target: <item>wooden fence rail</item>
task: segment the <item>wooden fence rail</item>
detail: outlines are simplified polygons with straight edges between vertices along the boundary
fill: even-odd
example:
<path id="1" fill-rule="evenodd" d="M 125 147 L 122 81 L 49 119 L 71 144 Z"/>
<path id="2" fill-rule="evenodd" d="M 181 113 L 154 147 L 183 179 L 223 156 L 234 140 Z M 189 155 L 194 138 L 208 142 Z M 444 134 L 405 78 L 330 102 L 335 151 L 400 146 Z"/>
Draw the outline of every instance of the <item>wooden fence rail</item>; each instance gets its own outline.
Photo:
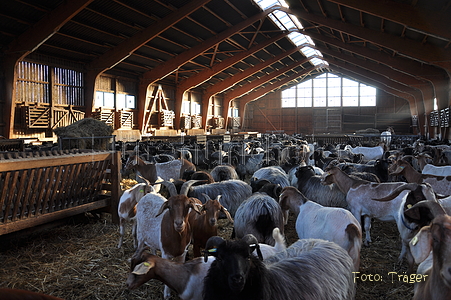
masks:
<path id="1" fill-rule="evenodd" d="M 117 207 L 120 194 L 120 171 L 121 165 L 120 152 L 109 151 L 107 152 L 73 153 L 63 155 L 0 160 L 0 235 L 32 227 L 85 212 L 99 209 L 111 213 L 113 217 L 113 222 L 118 222 Z"/>

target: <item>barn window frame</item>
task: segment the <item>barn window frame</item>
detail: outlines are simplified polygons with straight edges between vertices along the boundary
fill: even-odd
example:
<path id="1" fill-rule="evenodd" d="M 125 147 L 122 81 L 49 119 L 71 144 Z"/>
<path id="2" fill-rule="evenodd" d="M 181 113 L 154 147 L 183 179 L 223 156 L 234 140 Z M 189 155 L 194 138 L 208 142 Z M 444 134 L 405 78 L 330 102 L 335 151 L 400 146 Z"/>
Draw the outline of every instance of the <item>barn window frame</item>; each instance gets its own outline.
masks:
<path id="1" fill-rule="evenodd" d="M 312 79 L 305 81 L 281 91 L 281 104 L 282 108 L 286 108 L 303 107 L 307 108 L 312 107 L 320 108 L 343 107 L 361 107 L 376 106 L 376 97 L 377 89 L 357 81 L 330 73 L 324 73 Z"/>

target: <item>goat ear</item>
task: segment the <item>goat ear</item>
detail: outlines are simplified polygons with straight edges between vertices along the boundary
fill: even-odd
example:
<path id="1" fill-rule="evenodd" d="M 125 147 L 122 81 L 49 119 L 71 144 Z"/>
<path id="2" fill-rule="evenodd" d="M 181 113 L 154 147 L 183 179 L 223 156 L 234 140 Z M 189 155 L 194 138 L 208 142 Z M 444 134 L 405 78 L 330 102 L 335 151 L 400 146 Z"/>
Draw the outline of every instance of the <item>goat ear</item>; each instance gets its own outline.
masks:
<path id="1" fill-rule="evenodd" d="M 168 203 L 168 201 L 165 201 L 161 206 L 156 216 L 154 217 L 157 217 L 162 214 L 164 210 L 169 208 Z"/>
<path id="2" fill-rule="evenodd" d="M 250 244 L 249 246 L 251 250 L 250 252 L 252 253 L 252 252 L 256 251 L 259 259 L 262 260 L 263 260 L 263 256 L 259 245 L 258 243 L 254 244 Z"/>
<path id="3" fill-rule="evenodd" d="M 154 267 L 154 263 L 144 262 L 137 265 L 132 272 L 132 274 L 138 275 L 142 275 L 147 274 L 148 271 L 153 267 Z"/>
<path id="4" fill-rule="evenodd" d="M 409 243 L 410 250 L 413 257 L 414 257 L 415 263 L 419 264 L 425 260 L 431 252 L 432 248 L 432 240 L 430 230 L 430 226 L 425 226 L 413 237 Z"/>
<path id="5" fill-rule="evenodd" d="M 203 206 L 198 204 L 194 199 L 195 198 L 189 198 L 189 207 L 190 207 L 199 214 L 201 214 L 202 210 L 203 210 Z"/>
<path id="6" fill-rule="evenodd" d="M 234 223 L 234 221 L 229 212 L 224 206 L 221 206 L 221 207 L 220 211 L 224 213 L 229 221 L 232 223 Z"/>

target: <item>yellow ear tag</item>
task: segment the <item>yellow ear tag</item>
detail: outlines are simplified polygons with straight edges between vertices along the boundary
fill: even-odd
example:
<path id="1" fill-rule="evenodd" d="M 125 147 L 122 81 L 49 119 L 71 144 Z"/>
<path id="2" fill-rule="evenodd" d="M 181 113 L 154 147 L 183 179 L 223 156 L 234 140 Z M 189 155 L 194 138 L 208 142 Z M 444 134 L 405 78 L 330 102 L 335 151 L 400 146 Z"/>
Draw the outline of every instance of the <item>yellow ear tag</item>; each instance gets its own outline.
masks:
<path id="1" fill-rule="evenodd" d="M 210 249 L 208 251 L 209 253 L 213 253 L 217 252 L 217 249 L 215 248 Z"/>
<path id="2" fill-rule="evenodd" d="M 414 236 L 411 241 L 410 243 L 414 246 L 418 243 L 418 237 L 416 236 Z"/>
<path id="3" fill-rule="evenodd" d="M 412 206 L 412 204 L 408 204 L 407 207 L 409 210 Z"/>
<path id="4" fill-rule="evenodd" d="M 150 267 L 150 263 L 146 262 L 144 262 L 143 265 L 147 267 Z"/>

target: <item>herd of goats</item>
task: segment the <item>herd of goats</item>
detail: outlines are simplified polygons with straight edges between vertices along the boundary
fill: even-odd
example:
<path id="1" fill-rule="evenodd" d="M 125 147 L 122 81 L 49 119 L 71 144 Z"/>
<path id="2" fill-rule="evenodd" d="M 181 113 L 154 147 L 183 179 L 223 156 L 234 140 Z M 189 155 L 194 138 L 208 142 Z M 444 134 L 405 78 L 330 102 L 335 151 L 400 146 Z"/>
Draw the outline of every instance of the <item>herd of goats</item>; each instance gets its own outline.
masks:
<path id="1" fill-rule="evenodd" d="M 122 246 L 126 223 L 131 221 L 135 252 L 131 260 L 131 268 L 127 281 L 128 287 L 133 290 L 153 278 L 165 283 L 164 296 L 167 300 L 173 290 L 183 300 L 208 299 L 354 299 L 357 281 L 367 275 L 359 273 L 361 246 L 371 244 L 371 219 L 396 222 L 403 246 L 397 262 L 408 264 L 410 280 L 415 283 L 413 299 L 451 299 L 451 146 L 419 140 L 411 145 L 394 145 L 386 142 L 368 146 L 344 145 L 315 145 L 295 136 L 273 137 L 268 135 L 263 138 L 224 143 L 208 142 L 204 145 L 193 145 L 156 142 L 136 142 L 123 151 L 123 176 L 133 170 L 138 183 L 124 192 L 119 202 L 120 236 L 118 247 Z M 290 210 L 296 217 L 295 228 L 300 240 L 287 246 L 284 237 L 284 230 Z M 219 218 L 227 218 L 233 225 L 232 239 L 218 237 L 218 222 Z M 193 247 L 194 259 L 187 259 L 188 245 Z"/>
<path id="2" fill-rule="evenodd" d="M 406 263 L 409 271 L 408 282 L 414 283 L 414 299 L 451 300 L 451 147 L 448 143 L 418 139 L 410 144 L 381 136 L 381 140 L 363 145 L 345 144 L 310 144 L 300 136 L 268 135 L 262 137 L 221 143 L 209 139 L 204 145 L 193 142 L 176 143 L 153 141 L 116 144 L 123 157 L 122 176 L 135 176 L 137 183 L 123 191 L 118 207 L 120 237 L 117 248 L 122 248 L 126 224 L 131 222 L 134 249 L 126 285 L 133 290 L 154 278 L 164 283 L 164 298 L 168 299 L 174 291 L 181 300 L 245 300 L 284 300 L 288 299 L 347 300 L 355 298 L 357 281 L 383 281 L 382 275 L 360 273 L 361 247 L 371 245 L 371 219 L 396 223 L 402 245 L 398 263 Z M 25 291 L 0 288 L 0 295 L 9 299 L 57 299 L 56 297 Z M 284 234 L 290 212 L 295 216 L 295 231 L 300 239 L 288 246 Z M 232 236 L 228 239 L 218 236 L 218 219 L 226 219 L 234 226 Z M 187 259 L 188 248 L 191 244 L 194 258 Z"/>

